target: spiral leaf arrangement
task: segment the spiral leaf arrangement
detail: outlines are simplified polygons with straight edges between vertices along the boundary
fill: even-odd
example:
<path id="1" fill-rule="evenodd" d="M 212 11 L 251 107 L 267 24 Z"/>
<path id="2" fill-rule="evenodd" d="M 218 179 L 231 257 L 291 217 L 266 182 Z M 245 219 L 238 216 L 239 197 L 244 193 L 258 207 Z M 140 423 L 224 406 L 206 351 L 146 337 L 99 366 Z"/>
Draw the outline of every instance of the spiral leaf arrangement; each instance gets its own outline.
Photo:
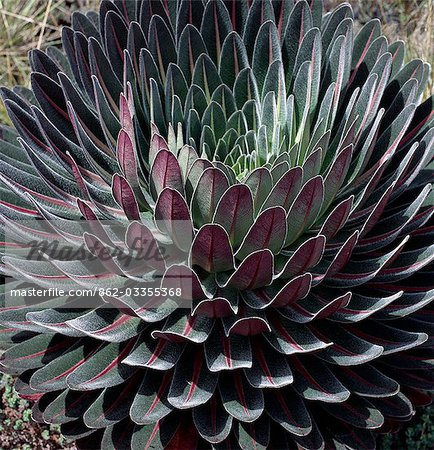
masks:
<path id="1" fill-rule="evenodd" d="M 74 13 L 71 28 L 63 28 L 63 50 L 31 51 L 31 87 L 0 91 L 14 128 L 0 128 L 1 178 L 0 223 L 21 236 L 41 236 L 38 223 L 51 223 L 53 235 L 66 236 L 62 224 L 80 220 L 91 221 L 96 231 L 74 237 L 74 242 L 92 248 L 97 260 L 114 245 L 111 236 L 101 234 L 103 220 L 117 221 L 127 228 L 124 249 L 140 251 L 151 242 L 158 251 L 163 245 L 151 231 L 154 221 L 164 225 L 165 240 L 186 255 L 186 263 L 160 266 L 164 279 L 189 279 L 191 307 L 145 306 L 126 294 L 107 308 L 107 297 L 95 308 L 60 307 L 65 299 L 52 298 L 40 304 L 4 308 L 0 311 L 1 339 L 13 344 L 2 357 L 0 370 L 20 374 L 15 387 L 22 396 L 35 400 L 34 419 L 61 425 L 64 435 L 76 440 L 78 448 L 185 449 L 374 449 L 374 430 L 393 431 L 414 414 L 414 406 L 430 403 L 433 388 L 434 197 L 429 183 L 433 181 L 434 129 L 433 97 L 422 102 L 430 65 L 416 59 L 404 65 L 404 43 L 389 43 L 381 33 L 379 20 L 371 20 L 355 34 L 351 7 L 345 3 L 324 16 L 321 1 L 241 0 L 102 0 L 99 12 Z M 145 265 L 129 270 L 118 257 L 104 258 L 100 275 L 91 274 L 83 261 L 25 261 L 18 256 L 4 258 L 1 267 L 4 275 L 50 287 L 74 282 L 86 287 L 123 287 L 131 279 L 144 284 L 151 268 Z M 19 222 L 33 219 L 36 229 L 23 228 Z"/>

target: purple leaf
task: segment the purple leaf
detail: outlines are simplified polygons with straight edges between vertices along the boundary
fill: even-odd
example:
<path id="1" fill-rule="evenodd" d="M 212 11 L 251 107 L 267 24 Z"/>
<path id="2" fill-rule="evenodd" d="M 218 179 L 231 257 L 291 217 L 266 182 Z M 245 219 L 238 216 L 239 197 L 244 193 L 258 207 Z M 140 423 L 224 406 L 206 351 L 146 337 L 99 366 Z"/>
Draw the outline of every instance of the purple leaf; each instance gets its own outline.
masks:
<path id="1" fill-rule="evenodd" d="M 120 96 L 119 105 L 119 121 L 122 128 L 126 133 L 130 139 L 132 145 L 134 145 L 134 137 L 135 135 L 133 119 L 134 106 L 132 100 L 130 96 L 131 92 L 130 91 L 127 99 L 126 95 L 122 92 Z M 132 86 L 129 84 L 130 90 Z"/>
<path id="2" fill-rule="evenodd" d="M 209 224 L 203 226 L 195 236 L 191 249 L 191 264 L 200 266 L 208 272 L 221 272 L 233 269 L 234 265 L 234 260 L 231 245 L 226 231 L 219 224 Z"/>
<path id="3" fill-rule="evenodd" d="M 133 222 L 129 226 L 126 233 L 126 242 L 129 248 L 138 252 L 135 258 L 138 262 L 143 259 L 146 260 L 146 264 L 155 269 L 160 273 L 164 272 L 165 268 L 164 257 L 154 235 L 148 227 L 141 223 L 137 222 Z"/>
<path id="4" fill-rule="evenodd" d="M 336 234 L 345 224 L 350 214 L 354 199 L 354 196 L 352 196 L 338 204 L 332 211 L 325 220 L 322 226 L 321 230 L 319 234 L 325 236 L 328 241 L 332 239 Z"/>
<path id="5" fill-rule="evenodd" d="M 295 167 L 286 172 L 275 185 L 264 203 L 262 209 L 266 209 L 273 206 L 282 206 L 287 213 L 294 199 L 299 192 L 301 186 L 303 175 L 303 170 L 299 167 Z"/>
<path id="6" fill-rule="evenodd" d="M 223 318 L 222 320 L 226 336 L 236 335 L 251 336 L 267 332 L 271 330 L 269 325 L 263 313 L 243 305 L 240 306 L 239 314 Z"/>
<path id="7" fill-rule="evenodd" d="M 90 227 L 96 236 L 97 236 L 104 242 L 109 245 L 113 245 L 113 243 L 110 239 L 102 225 L 95 214 L 89 206 L 88 204 L 77 198 L 77 205 L 83 217 L 87 220 L 90 225 Z"/>
<path id="8" fill-rule="evenodd" d="M 310 179 L 318 175 L 320 172 L 323 159 L 323 151 L 321 147 L 311 153 L 306 160 L 303 165 L 303 181 L 304 183 Z"/>
<path id="9" fill-rule="evenodd" d="M 265 249 L 254 252 L 246 258 L 245 258 L 235 271 L 226 282 L 224 285 L 230 286 L 240 290 L 255 289 L 267 285 L 272 282 L 273 274 L 273 256 L 270 250 Z"/>
<path id="10" fill-rule="evenodd" d="M 231 243 L 236 247 L 240 244 L 253 222 L 253 201 L 251 192 L 247 185 L 237 184 L 230 187 L 222 196 L 217 206 L 213 221 L 221 225 L 227 231 Z"/>
<path id="11" fill-rule="evenodd" d="M 278 308 L 283 308 L 306 296 L 310 289 L 312 277 L 310 273 L 306 273 L 290 280 L 281 289 L 271 286 L 269 288 L 259 289 L 255 291 L 246 291 L 241 294 L 243 299 L 248 306 L 257 310 L 265 309 L 271 306 Z"/>
<path id="12" fill-rule="evenodd" d="M 192 242 L 193 234 L 193 227 L 188 206 L 183 196 L 177 190 L 170 188 L 165 188 L 160 194 L 156 203 L 155 210 L 155 217 L 158 227 L 163 233 L 167 233 L 179 248 L 184 251 L 189 251 Z"/>
<path id="13" fill-rule="evenodd" d="M 151 191 L 155 199 L 160 195 L 164 188 L 169 187 L 176 190 L 180 193 L 184 192 L 183 182 L 180 168 L 177 159 L 174 154 L 167 150 L 163 149 L 157 153 L 153 163 L 150 175 L 150 183 Z"/>
<path id="14" fill-rule="evenodd" d="M 274 254 L 278 254 L 284 243 L 287 231 L 286 213 L 282 207 L 278 206 L 267 209 L 262 212 L 255 221 L 249 230 L 240 247 L 235 256 L 239 259 L 243 259 L 254 252 L 259 250 L 268 249 Z"/>
<path id="15" fill-rule="evenodd" d="M 271 175 L 269 170 L 265 168 L 261 167 L 261 168 L 256 169 L 251 173 L 249 175 L 245 181 L 245 184 L 249 187 L 251 191 L 253 196 L 255 212 L 258 213 L 270 192 L 272 188 L 273 184 Z"/>
<path id="16" fill-rule="evenodd" d="M 278 278 L 283 279 L 288 279 L 298 275 L 307 270 L 317 265 L 320 261 L 323 255 L 326 241 L 325 237 L 321 235 L 309 239 L 298 247 L 286 262 L 284 266 L 277 275 Z"/>
<path id="17" fill-rule="evenodd" d="M 191 207 L 194 223 L 199 227 L 204 224 L 210 223 L 214 214 L 218 202 L 222 196 L 229 187 L 229 183 L 227 177 L 220 169 L 214 168 L 207 168 L 201 175 L 195 188 L 191 202 Z"/>
<path id="18" fill-rule="evenodd" d="M 310 291 L 312 276 L 310 273 L 306 273 L 295 278 L 288 282 L 276 295 L 273 299 L 271 305 L 277 308 L 284 307 L 295 302 L 300 299 L 304 298 Z"/>
<path id="19" fill-rule="evenodd" d="M 179 265 L 173 265 L 168 268 L 164 276 L 162 285 L 165 287 L 175 289 L 180 289 L 181 294 L 179 298 L 187 301 L 202 300 L 208 298 L 198 277 L 194 271 L 185 265 L 177 264 Z"/>
<path id="20" fill-rule="evenodd" d="M 119 134 L 117 144 L 117 154 L 120 167 L 126 179 L 130 182 L 132 186 L 138 186 L 139 184 L 137 169 L 137 157 L 135 153 L 134 145 L 130 137 L 126 131 L 122 129 Z"/>
<path id="21" fill-rule="evenodd" d="M 214 297 L 210 299 L 207 299 L 196 302 L 193 302 L 192 315 L 198 314 L 203 316 L 216 318 L 221 317 L 226 317 L 230 315 L 236 314 L 238 309 L 238 303 L 237 298 L 238 297 L 234 296 L 234 301 L 232 298 L 220 297 Z"/>
<path id="22" fill-rule="evenodd" d="M 288 229 L 285 245 L 286 246 L 295 241 L 304 231 L 312 226 L 316 220 L 318 215 L 320 212 L 323 201 L 323 180 L 321 176 L 318 176 L 308 181 L 303 187 L 291 206 L 287 217 Z"/>
<path id="23" fill-rule="evenodd" d="M 129 220 L 139 220 L 140 218 L 139 208 L 136 200 L 135 195 L 130 185 L 126 179 L 122 176 L 118 174 L 114 174 L 112 181 L 112 192 L 115 199 L 117 203 L 121 206 Z"/>
<path id="24" fill-rule="evenodd" d="M 187 181 L 186 185 L 187 197 L 190 198 L 193 194 L 193 193 L 196 188 L 198 182 L 202 175 L 205 170 L 209 168 L 213 168 L 212 164 L 209 160 L 201 158 L 197 158 L 192 164 L 187 174 Z"/>
<path id="25" fill-rule="evenodd" d="M 152 168 L 155 158 L 159 152 L 160 150 L 164 150 L 169 151 L 169 148 L 167 143 L 165 139 L 158 133 L 158 129 L 153 129 L 150 145 L 149 156 L 149 163 Z"/>
<path id="26" fill-rule="evenodd" d="M 339 250 L 336 254 L 331 262 L 327 267 L 324 272 L 318 275 L 314 275 L 314 282 L 316 283 L 333 275 L 337 273 L 342 269 L 343 269 L 349 260 L 354 249 L 357 243 L 359 235 L 359 231 L 356 230 L 341 246 Z"/>

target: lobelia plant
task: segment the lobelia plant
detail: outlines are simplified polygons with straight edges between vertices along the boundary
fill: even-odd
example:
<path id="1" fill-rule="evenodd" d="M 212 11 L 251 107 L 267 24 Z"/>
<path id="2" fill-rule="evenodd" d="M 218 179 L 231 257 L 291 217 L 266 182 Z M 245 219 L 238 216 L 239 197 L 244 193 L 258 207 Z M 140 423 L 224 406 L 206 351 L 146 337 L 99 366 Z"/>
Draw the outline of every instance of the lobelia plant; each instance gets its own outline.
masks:
<path id="1" fill-rule="evenodd" d="M 163 281 L 188 279 L 191 307 L 173 307 L 173 299 L 147 307 L 131 296 L 101 296 L 96 307 L 74 308 L 71 300 L 52 298 L 44 302 L 4 308 L 0 311 L 1 341 L 15 344 L 2 355 L 1 371 L 20 374 L 15 387 L 21 396 L 37 400 L 32 413 L 36 420 L 60 424 L 64 435 L 76 440 L 78 448 L 232 449 L 374 449 L 376 430 L 391 432 L 414 415 L 414 406 L 429 404 L 434 387 L 433 356 L 434 241 L 433 232 L 434 125 L 433 96 L 422 103 L 430 65 L 416 59 L 404 65 L 404 43 L 388 43 L 375 19 L 355 34 L 351 7 L 345 3 L 324 16 L 321 1 L 219 0 L 102 0 L 99 12 L 73 13 L 72 28 L 63 28 L 63 50 L 31 51 L 31 88 L 2 89 L 2 97 L 15 128 L 1 128 L 1 219 L 3 227 L 23 236 L 40 236 L 37 224 L 48 222 L 60 237 L 68 221 L 89 221 L 100 231 L 104 220 L 118 222 L 127 229 L 124 250 L 140 251 L 140 245 L 174 246 L 187 256 L 185 264 L 163 265 Z M 120 288 L 132 280 L 145 286 L 152 267 L 144 263 L 132 274 L 122 264 L 119 255 L 103 259 L 114 245 L 109 236 L 86 233 L 75 240 L 102 261 L 102 276 L 87 272 L 84 262 L 3 258 L 3 275 L 51 287 L 71 281 L 90 288 L 102 286 Z M 160 237 L 152 235 L 153 221 L 160 224 Z M 35 229 L 20 227 L 20 221 L 35 222 Z"/>

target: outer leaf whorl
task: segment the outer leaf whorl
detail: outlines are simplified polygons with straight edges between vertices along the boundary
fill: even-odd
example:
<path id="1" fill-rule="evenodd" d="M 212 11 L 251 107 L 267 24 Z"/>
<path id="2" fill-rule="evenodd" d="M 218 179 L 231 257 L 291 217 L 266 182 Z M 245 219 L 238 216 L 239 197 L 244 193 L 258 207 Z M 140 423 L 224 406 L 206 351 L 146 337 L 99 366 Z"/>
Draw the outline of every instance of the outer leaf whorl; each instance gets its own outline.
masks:
<path id="1" fill-rule="evenodd" d="M 387 44 L 375 19 L 354 34 L 351 8 L 345 4 L 323 17 L 320 1 L 206 0 L 103 0 L 98 13 L 74 13 L 72 27 L 63 30 L 63 48 L 31 53 L 32 91 L 0 91 L 15 129 L 0 128 L 2 227 L 24 236 L 40 235 L 37 222 L 52 223 L 52 236 L 66 236 L 63 224 L 78 220 L 91 224 L 88 233 L 66 237 L 83 246 L 101 263 L 98 278 L 84 262 L 4 258 L 1 271 L 18 279 L 54 285 L 121 288 L 131 282 L 150 287 L 149 274 L 160 271 L 163 283 L 189 283 L 189 308 L 180 307 L 172 297 L 156 304 L 152 298 L 100 297 L 95 308 L 82 305 L 79 298 L 61 299 L 0 310 L 1 339 L 13 344 L 2 357 L 1 370 L 20 374 L 16 387 L 20 394 L 36 400 L 34 419 L 61 424 L 63 434 L 77 440 L 78 448 L 265 449 L 375 448 L 373 430 L 392 431 L 414 414 L 414 407 L 429 402 L 433 388 L 433 190 L 434 98 L 421 102 L 429 67 L 419 59 L 404 65 L 402 43 Z M 106 257 L 119 240 L 123 249 L 159 256 L 145 265 L 128 265 L 117 256 Z M 163 258 L 165 244 L 174 248 L 185 258 L 168 265 Z M 105 218 L 120 224 L 121 238 L 102 227 Z M 35 229 L 22 229 L 20 220 L 35 220 Z"/>

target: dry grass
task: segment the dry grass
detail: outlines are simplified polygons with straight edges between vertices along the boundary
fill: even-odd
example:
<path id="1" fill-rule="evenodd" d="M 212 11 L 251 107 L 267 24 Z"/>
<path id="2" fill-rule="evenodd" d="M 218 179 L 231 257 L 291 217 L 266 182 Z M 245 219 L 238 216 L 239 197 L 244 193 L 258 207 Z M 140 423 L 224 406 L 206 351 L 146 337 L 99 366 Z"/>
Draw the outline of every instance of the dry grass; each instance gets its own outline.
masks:
<path id="1" fill-rule="evenodd" d="M 16 85 L 28 85 L 29 74 L 28 53 L 31 49 L 38 48 L 43 49 L 50 45 L 60 45 L 60 32 L 62 25 L 69 24 L 72 12 L 78 8 L 89 8 L 95 4 L 97 0 L 0 0 L 0 85 L 5 85 L 9 87 Z M 0 105 L 0 123 L 8 120 L 2 105 Z"/>
<path id="2" fill-rule="evenodd" d="M 390 40 L 394 40 L 398 37 L 407 43 L 407 61 L 415 58 L 419 58 L 433 64 L 434 62 L 434 0 L 419 1 L 413 0 L 400 0 L 401 8 L 396 8 L 399 13 L 398 21 L 387 23 L 384 27 L 384 32 Z M 434 73 L 431 71 L 431 75 L 426 93 L 427 96 L 434 94 Z"/>
<path id="3" fill-rule="evenodd" d="M 23 85 L 28 85 L 29 68 L 27 57 L 29 50 L 35 48 L 44 48 L 50 45 L 58 45 L 61 26 L 69 23 L 72 11 L 78 8 L 90 9 L 96 7 L 98 0 L 0 0 L 0 85 L 13 86 L 18 84 Z M 363 23 L 373 17 L 379 17 L 384 25 L 384 32 L 391 42 L 398 39 L 404 40 L 407 44 L 407 52 L 406 59 L 420 58 L 432 63 L 434 59 L 434 0 L 349 0 L 355 11 L 356 18 Z M 429 87 L 426 92 L 427 96 L 434 93 L 434 76 L 432 72 Z M 343 0 L 323 0 L 327 7 L 335 6 Z M 7 118 L 2 105 L 0 105 L 0 122 L 6 122 Z"/>

